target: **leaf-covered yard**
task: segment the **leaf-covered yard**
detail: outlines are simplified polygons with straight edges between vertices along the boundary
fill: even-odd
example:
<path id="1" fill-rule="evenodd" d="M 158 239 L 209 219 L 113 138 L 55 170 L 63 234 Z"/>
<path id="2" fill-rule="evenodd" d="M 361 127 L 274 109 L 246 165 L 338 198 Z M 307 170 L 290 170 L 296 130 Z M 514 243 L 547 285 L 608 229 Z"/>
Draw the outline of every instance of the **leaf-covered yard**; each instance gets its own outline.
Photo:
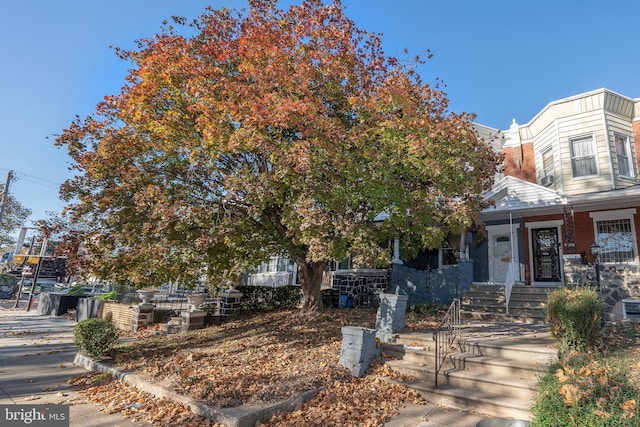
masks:
<path id="1" fill-rule="evenodd" d="M 266 425 L 381 425 L 407 403 L 424 403 L 423 399 L 414 391 L 385 381 L 381 377 L 395 375 L 375 360 L 366 378 L 355 378 L 338 363 L 342 338 L 341 328 L 348 325 L 375 328 L 375 310 L 335 310 L 309 315 L 301 315 L 296 310 L 256 314 L 197 331 L 165 336 L 151 336 L 154 330 L 145 330 L 135 335 L 136 340 L 121 346 L 115 361 L 119 367 L 137 372 L 153 382 L 164 384 L 182 394 L 207 401 L 216 407 L 259 406 L 285 399 L 309 390 L 322 389 L 314 398 L 292 413 L 279 414 Z M 85 386 L 84 393 L 90 399 L 104 405 L 105 410 L 141 418 L 159 425 L 214 425 L 192 414 L 180 405 L 158 400 L 110 378 L 89 374 L 73 381 L 76 385 Z M 408 318 L 408 329 L 434 327 L 439 316 L 421 315 Z M 126 400 L 120 396 L 132 396 Z"/>

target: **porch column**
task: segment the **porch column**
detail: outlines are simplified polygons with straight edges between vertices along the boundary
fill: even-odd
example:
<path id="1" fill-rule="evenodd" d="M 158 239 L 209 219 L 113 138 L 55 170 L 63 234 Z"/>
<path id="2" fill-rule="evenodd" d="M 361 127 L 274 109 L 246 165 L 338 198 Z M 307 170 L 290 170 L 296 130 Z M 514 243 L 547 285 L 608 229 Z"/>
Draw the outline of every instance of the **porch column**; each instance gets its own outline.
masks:
<path id="1" fill-rule="evenodd" d="M 393 256 L 392 263 L 397 264 L 403 264 L 402 260 L 400 258 L 400 241 L 397 237 L 394 241 L 394 251 Z"/>

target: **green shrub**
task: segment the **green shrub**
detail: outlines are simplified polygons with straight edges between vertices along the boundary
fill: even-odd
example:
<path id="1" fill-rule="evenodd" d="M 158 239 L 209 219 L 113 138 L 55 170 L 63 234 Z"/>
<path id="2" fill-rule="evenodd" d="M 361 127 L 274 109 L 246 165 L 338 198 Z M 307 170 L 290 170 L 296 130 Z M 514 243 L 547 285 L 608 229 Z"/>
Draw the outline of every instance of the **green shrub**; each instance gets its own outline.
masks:
<path id="1" fill-rule="evenodd" d="M 545 376 L 541 378 L 532 411 L 534 427 L 576 426 L 625 427 L 638 426 L 640 415 L 637 399 L 637 389 L 628 375 L 630 362 L 623 362 L 607 360 L 592 360 L 584 355 L 568 357 L 561 363 L 554 364 Z"/>
<path id="2" fill-rule="evenodd" d="M 283 286 L 279 287 L 257 286 L 241 286 L 237 289 L 243 293 L 241 307 L 246 310 L 255 311 L 269 311 L 293 308 L 297 308 L 301 302 L 302 292 L 300 286 Z"/>
<path id="3" fill-rule="evenodd" d="M 84 290 L 82 286 L 80 285 L 76 285 L 74 286 L 69 288 L 65 293 L 70 296 L 83 296 L 84 294 Z"/>
<path id="4" fill-rule="evenodd" d="M 581 352 L 593 347 L 600 333 L 602 326 L 602 317 L 603 307 L 602 302 L 595 290 L 587 288 L 580 288 L 574 289 L 562 288 L 550 293 L 547 298 L 547 319 L 552 335 L 560 341 L 560 354 L 565 355 L 573 351 Z"/>
<path id="5" fill-rule="evenodd" d="M 104 294 L 103 294 L 98 298 L 103 301 L 115 300 L 116 298 L 116 291 L 114 288 L 111 292 Z"/>
<path id="6" fill-rule="evenodd" d="M 118 341 L 119 333 L 111 319 L 101 318 L 91 318 L 79 322 L 74 328 L 74 343 L 80 350 L 89 355 L 100 357 L 113 355 L 115 347 Z"/>
<path id="7" fill-rule="evenodd" d="M 428 302 L 425 302 L 417 304 L 413 304 L 409 306 L 408 311 L 410 313 L 420 314 L 435 315 L 439 312 L 442 307 L 442 305 L 434 303 Z"/>

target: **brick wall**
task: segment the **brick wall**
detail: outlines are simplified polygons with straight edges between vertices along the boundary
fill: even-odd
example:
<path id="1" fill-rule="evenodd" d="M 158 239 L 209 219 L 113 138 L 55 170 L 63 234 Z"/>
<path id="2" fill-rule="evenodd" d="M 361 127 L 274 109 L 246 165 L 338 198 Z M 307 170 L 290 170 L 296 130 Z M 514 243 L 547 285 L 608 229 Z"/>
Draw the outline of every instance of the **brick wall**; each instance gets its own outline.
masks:
<path id="1" fill-rule="evenodd" d="M 505 174 L 509 176 L 513 176 L 529 182 L 536 182 L 536 176 L 533 146 L 532 142 L 515 147 L 506 147 L 503 149 Z"/>
<path id="2" fill-rule="evenodd" d="M 110 316 L 118 329 L 127 330 L 132 330 L 132 323 L 133 311 L 132 306 L 124 304 L 112 302 L 105 302 L 102 313 L 102 318 L 106 318 Z"/>

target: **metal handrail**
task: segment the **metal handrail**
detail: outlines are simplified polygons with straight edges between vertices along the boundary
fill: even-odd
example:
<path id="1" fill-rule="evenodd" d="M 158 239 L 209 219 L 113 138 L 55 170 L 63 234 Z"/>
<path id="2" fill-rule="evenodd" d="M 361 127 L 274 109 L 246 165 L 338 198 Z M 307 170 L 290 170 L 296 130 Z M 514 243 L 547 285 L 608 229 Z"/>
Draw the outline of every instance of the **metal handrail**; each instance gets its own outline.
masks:
<path id="1" fill-rule="evenodd" d="M 435 387 L 438 388 L 438 374 L 456 338 L 460 339 L 461 335 L 461 315 L 460 310 L 461 306 L 461 302 L 460 298 L 455 298 L 452 302 L 447 312 L 433 335 L 433 339 L 435 342 Z"/>

